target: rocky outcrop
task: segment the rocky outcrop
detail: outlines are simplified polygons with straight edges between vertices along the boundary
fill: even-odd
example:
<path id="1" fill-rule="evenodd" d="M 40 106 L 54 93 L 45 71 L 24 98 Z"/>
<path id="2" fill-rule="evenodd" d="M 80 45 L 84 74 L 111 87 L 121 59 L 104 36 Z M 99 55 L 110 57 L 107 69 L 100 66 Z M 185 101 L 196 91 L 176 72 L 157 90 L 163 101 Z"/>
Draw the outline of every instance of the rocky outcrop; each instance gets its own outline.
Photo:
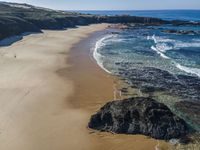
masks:
<path id="1" fill-rule="evenodd" d="M 179 101 L 181 102 L 177 102 L 175 105 L 176 109 L 182 112 L 182 114 L 186 115 L 187 118 L 190 118 L 188 119 L 194 123 L 192 124 L 196 124 L 197 131 L 198 130 L 200 130 L 200 116 L 199 118 L 200 114 L 200 101 Z"/>
<path id="2" fill-rule="evenodd" d="M 114 133 L 137 134 L 141 134 L 149 136 L 158 139 L 163 139 L 168 140 L 174 138 L 182 138 L 186 136 L 188 132 L 187 124 L 180 118 L 173 114 L 167 106 L 150 98 L 138 97 L 136 98 L 130 98 L 128 99 L 109 102 L 104 106 L 95 114 L 92 116 L 88 125 L 90 128 L 102 131 L 114 132 Z"/>
<path id="3" fill-rule="evenodd" d="M 187 121 L 187 123 L 198 131 L 200 131 L 200 118 L 198 114 L 200 114 L 200 78 L 197 76 L 174 74 L 162 69 L 151 67 L 145 67 L 129 68 L 130 64 L 126 64 L 125 62 L 121 62 L 117 64 L 120 69 L 119 70 L 119 74 L 122 79 L 127 83 L 129 88 L 136 88 L 140 90 L 144 95 L 148 95 L 157 98 L 167 105 L 172 105 L 175 109 L 176 113 L 181 114 L 183 118 Z M 166 96 L 169 98 L 171 99 L 167 99 Z"/>
<path id="4" fill-rule="evenodd" d="M 196 26 L 200 26 L 200 22 L 188 21 L 178 20 L 175 20 L 171 21 L 171 25 L 172 24 L 175 26 L 182 26 L 189 25 Z"/>
<path id="5" fill-rule="evenodd" d="M 171 95 L 177 96 L 184 100 L 193 101 L 191 100 L 198 101 L 199 101 L 200 97 L 200 78 L 198 77 L 186 75 L 176 75 L 171 73 L 167 71 L 152 67 L 140 67 L 132 69 L 129 69 L 129 65 L 126 65 L 125 63 L 121 63 L 117 66 L 120 66 L 119 72 L 120 76 L 124 78 L 128 83 L 131 87 L 135 88 L 135 87 L 140 89 L 143 93 L 147 93 L 150 94 L 154 92 L 165 92 Z"/>
<path id="6" fill-rule="evenodd" d="M 200 31 L 186 30 L 176 30 L 170 29 L 172 30 L 163 30 L 162 32 L 166 33 L 175 34 L 188 35 L 196 35 L 200 34 Z"/>

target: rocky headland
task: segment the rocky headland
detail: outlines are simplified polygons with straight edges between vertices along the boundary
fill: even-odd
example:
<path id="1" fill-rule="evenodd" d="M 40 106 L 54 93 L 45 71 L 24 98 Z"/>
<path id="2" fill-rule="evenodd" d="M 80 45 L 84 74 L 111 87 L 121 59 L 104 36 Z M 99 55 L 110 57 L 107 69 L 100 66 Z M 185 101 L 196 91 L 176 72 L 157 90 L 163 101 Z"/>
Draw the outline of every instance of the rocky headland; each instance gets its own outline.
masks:
<path id="1" fill-rule="evenodd" d="M 42 32 L 43 29 L 60 30 L 75 27 L 79 25 L 85 25 L 97 23 L 118 23 L 127 24 L 134 23 L 132 24 L 155 25 L 169 24 L 178 25 L 200 25 L 200 24 L 195 22 L 179 21 L 180 20 L 172 21 L 166 21 L 158 18 L 144 17 L 140 17 L 124 15 L 120 16 L 105 16 L 85 14 L 82 14 L 74 12 L 58 11 L 50 9 L 38 7 L 26 4 L 11 3 L 5 2 L 0 2 L 0 40 L 12 36 L 21 34 L 25 32 Z"/>
<path id="2" fill-rule="evenodd" d="M 173 114 L 169 108 L 163 104 L 156 101 L 150 98 L 140 97 L 134 97 L 136 98 L 131 98 L 123 100 L 113 101 L 109 102 L 105 105 L 95 114 L 91 118 L 88 126 L 90 128 L 102 131 L 106 131 L 115 133 L 132 134 L 141 134 L 149 136 L 158 139 L 162 139 L 167 140 L 175 138 L 179 139 L 185 137 L 188 133 L 188 129 L 187 125 L 185 121 Z"/>
<path id="3" fill-rule="evenodd" d="M 82 14 L 74 12 L 58 11 L 55 10 L 38 7 L 26 4 L 10 3 L 4 2 L 0 2 L 0 40 L 11 36 L 20 34 L 26 32 L 41 32 L 42 29 L 49 29 L 53 30 L 58 29 L 63 29 L 68 28 L 75 27 L 79 25 L 85 25 L 97 23 L 135 23 L 156 24 L 160 24 L 167 23 L 167 21 L 155 18 L 145 17 L 123 16 L 106 16 L 90 15 Z"/>

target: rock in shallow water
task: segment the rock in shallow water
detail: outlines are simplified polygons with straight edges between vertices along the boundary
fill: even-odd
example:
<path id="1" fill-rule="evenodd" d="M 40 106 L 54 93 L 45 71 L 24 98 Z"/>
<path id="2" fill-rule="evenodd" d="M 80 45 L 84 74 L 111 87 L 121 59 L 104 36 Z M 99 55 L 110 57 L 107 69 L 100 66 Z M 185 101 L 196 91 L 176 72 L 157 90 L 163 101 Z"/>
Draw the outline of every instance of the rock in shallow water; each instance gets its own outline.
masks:
<path id="1" fill-rule="evenodd" d="M 181 102 L 177 102 L 176 101 L 175 106 L 176 109 L 182 111 L 180 112 L 184 112 L 182 113 L 187 116 L 187 119 L 188 117 L 190 121 L 191 120 L 194 125 L 195 123 L 196 127 L 195 127 L 199 132 L 200 130 L 200 116 L 199 118 L 200 114 L 200 101 L 179 101 Z"/>
<path id="2" fill-rule="evenodd" d="M 115 132 L 113 133 L 136 134 L 141 134 L 153 137 L 153 138 L 160 139 L 168 140 L 174 138 L 181 138 L 186 136 L 188 132 L 188 128 L 184 120 L 180 119 L 180 118 L 173 114 L 169 108 L 163 104 L 156 101 L 150 98 L 138 97 L 136 98 L 130 98 L 128 99 L 109 102 L 100 109 L 97 113 L 92 116 L 88 125 L 90 128 L 102 131 Z"/>
<path id="3" fill-rule="evenodd" d="M 200 79 L 199 77 L 184 75 L 179 75 L 171 74 L 170 72 L 156 68 L 150 67 L 144 67 L 140 68 L 134 69 L 129 69 L 123 70 L 120 72 L 120 76 L 127 80 L 129 85 L 135 87 L 139 88 L 143 93 L 160 92 L 164 92 L 167 94 L 180 97 L 182 101 L 183 100 L 191 101 L 191 100 L 195 101 L 199 101 L 200 97 Z M 127 68 L 126 64 L 123 68 Z"/>

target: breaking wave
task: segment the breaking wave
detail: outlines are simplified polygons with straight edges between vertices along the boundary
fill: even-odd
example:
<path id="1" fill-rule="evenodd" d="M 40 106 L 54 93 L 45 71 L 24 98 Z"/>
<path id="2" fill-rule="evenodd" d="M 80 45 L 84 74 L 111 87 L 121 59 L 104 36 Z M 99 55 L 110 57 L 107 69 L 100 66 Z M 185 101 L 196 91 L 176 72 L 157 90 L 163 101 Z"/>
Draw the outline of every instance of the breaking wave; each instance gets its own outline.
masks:
<path id="1" fill-rule="evenodd" d="M 153 50 L 162 57 L 166 59 L 171 59 L 163 53 L 161 53 L 163 52 L 158 49 L 156 48 L 158 47 L 152 46 L 151 47 L 152 51 Z"/>
<path id="2" fill-rule="evenodd" d="M 152 37 L 147 37 L 148 40 L 153 40 L 155 44 L 156 45 L 152 45 L 151 48 L 153 50 L 163 58 L 166 59 L 171 59 L 171 61 L 175 64 L 177 68 L 187 73 L 197 75 L 199 78 L 200 76 L 200 69 L 198 68 L 187 67 L 182 65 L 178 63 L 170 57 L 166 56 L 165 52 L 169 50 L 176 50 L 181 48 L 192 47 L 200 47 L 199 39 L 192 40 L 192 42 L 184 42 L 171 39 L 164 38 L 157 36 L 153 35 Z M 171 46 L 169 46 L 169 42 L 170 44 Z"/>
<path id="3" fill-rule="evenodd" d="M 176 62 L 176 67 L 185 72 L 190 74 L 194 74 L 198 76 L 199 78 L 200 76 L 200 69 L 196 68 L 189 67 L 183 66 L 177 63 Z"/>
<path id="4" fill-rule="evenodd" d="M 99 66 L 108 73 L 111 74 L 111 72 L 104 67 L 103 62 L 103 58 L 106 56 L 101 55 L 99 52 L 100 49 L 104 46 L 105 46 L 105 45 L 104 41 L 112 38 L 113 37 L 115 36 L 113 35 L 107 35 L 97 41 L 94 48 L 93 53 L 93 57 L 96 61 Z"/>

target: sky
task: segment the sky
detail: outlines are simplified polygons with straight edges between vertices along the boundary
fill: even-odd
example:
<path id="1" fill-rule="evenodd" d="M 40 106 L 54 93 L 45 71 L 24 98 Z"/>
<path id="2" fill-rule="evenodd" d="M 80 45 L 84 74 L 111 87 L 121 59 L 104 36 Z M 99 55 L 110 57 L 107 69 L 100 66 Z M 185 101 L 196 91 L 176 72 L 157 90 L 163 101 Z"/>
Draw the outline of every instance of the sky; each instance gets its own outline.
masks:
<path id="1" fill-rule="evenodd" d="M 56 9 L 63 10 L 150 10 L 171 9 L 200 9 L 200 0 L 5 0 L 5 1 L 21 3 L 26 3 L 39 6 Z"/>

